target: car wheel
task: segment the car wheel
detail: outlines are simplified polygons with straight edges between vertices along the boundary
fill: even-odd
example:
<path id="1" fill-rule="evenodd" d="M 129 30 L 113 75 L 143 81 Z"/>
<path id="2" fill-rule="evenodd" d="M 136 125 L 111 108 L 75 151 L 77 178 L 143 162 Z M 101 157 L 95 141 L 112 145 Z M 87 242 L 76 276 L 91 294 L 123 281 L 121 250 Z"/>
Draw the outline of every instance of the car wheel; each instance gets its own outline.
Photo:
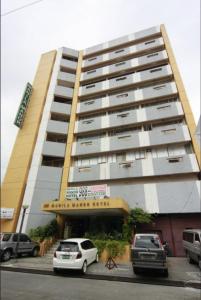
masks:
<path id="1" fill-rule="evenodd" d="M 11 251 L 10 250 L 6 250 L 3 252 L 2 259 L 4 261 L 8 261 L 10 259 L 11 255 Z"/>
<path id="2" fill-rule="evenodd" d="M 140 269 L 133 267 L 133 272 L 137 275 L 141 274 L 140 273 Z"/>
<path id="3" fill-rule="evenodd" d="M 99 262 L 99 258 L 98 253 L 96 254 L 95 263 L 98 263 Z"/>
<path id="4" fill-rule="evenodd" d="M 32 251 L 32 255 L 33 257 L 37 257 L 39 253 L 39 249 L 38 248 L 34 248 Z"/>
<path id="5" fill-rule="evenodd" d="M 87 270 L 87 261 L 84 261 L 82 268 L 81 272 L 82 270 L 82 274 L 85 274 Z"/>
<path id="6" fill-rule="evenodd" d="M 187 254 L 187 260 L 191 265 L 193 262 L 193 261 L 188 252 L 187 252 L 186 256 Z"/>
<path id="7" fill-rule="evenodd" d="M 56 274 L 60 273 L 59 272 L 58 268 L 53 268 L 53 272 Z"/>
<path id="8" fill-rule="evenodd" d="M 163 272 L 164 277 L 168 277 L 168 269 L 165 269 Z"/>

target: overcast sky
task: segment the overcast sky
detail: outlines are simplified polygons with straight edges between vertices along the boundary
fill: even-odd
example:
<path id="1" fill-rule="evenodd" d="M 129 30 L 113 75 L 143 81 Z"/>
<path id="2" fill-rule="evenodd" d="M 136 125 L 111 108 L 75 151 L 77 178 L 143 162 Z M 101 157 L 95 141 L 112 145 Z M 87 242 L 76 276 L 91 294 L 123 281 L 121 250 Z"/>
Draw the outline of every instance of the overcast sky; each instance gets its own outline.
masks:
<path id="1" fill-rule="evenodd" d="M 79 50 L 144 29 L 164 23 L 168 33 L 186 89 L 196 122 L 197 123 L 200 113 L 200 0 L 44 0 L 33 5 L 1 17 L 1 62 L 2 66 L 1 73 L 1 149 L 1 178 L 3 178 L 18 130 L 13 124 L 20 101 L 27 81 L 32 83 L 41 53 L 49 51 L 64 46 Z M 33 2 L 35 0 L 2 0 L 1 14 Z"/>

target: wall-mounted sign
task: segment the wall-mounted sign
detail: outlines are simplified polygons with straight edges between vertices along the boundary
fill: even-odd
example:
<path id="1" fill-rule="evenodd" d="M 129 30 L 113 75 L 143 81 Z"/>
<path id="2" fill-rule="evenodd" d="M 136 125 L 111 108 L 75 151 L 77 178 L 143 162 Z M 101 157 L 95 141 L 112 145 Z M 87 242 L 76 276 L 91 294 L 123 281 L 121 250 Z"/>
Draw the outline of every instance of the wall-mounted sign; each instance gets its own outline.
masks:
<path id="1" fill-rule="evenodd" d="M 79 199 L 99 199 L 104 198 L 107 194 L 107 186 L 106 184 L 104 185 L 85 186 L 75 187 L 69 187 L 66 192 L 66 199 L 70 199 L 74 200 Z"/>
<path id="2" fill-rule="evenodd" d="M 23 123 L 25 116 L 25 115 L 28 105 L 32 91 L 32 85 L 29 83 L 27 83 L 24 94 L 23 95 L 18 111 L 15 119 L 14 123 L 17 127 L 22 128 Z"/>
<path id="3" fill-rule="evenodd" d="M 0 219 L 13 219 L 14 212 L 14 208 L 0 208 Z"/>

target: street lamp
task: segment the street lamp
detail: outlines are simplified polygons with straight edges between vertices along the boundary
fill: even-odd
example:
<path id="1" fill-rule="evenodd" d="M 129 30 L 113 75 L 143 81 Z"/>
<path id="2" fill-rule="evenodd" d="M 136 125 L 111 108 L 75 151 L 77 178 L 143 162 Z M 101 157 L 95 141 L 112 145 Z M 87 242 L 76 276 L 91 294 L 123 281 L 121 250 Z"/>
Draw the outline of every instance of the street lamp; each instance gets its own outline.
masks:
<path id="1" fill-rule="evenodd" d="M 20 235 L 22 230 L 25 214 L 26 210 L 29 206 L 25 204 L 21 207 L 23 208 L 23 212 L 20 226 L 19 232 L 17 236 L 17 240 L 15 252 L 15 258 L 17 258 L 19 245 Z"/>

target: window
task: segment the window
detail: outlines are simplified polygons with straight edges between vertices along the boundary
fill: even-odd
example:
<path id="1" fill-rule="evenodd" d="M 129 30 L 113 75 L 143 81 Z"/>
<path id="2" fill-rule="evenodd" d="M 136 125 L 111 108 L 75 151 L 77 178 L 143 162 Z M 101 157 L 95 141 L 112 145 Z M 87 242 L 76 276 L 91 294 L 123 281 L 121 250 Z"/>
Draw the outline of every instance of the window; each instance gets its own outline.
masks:
<path id="1" fill-rule="evenodd" d="M 131 135 L 127 135 L 123 136 L 119 136 L 118 139 L 127 139 L 131 138 Z"/>
<path id="2" fill-rule="evenodd" d="M 95 121 L 93 120 L 85 120 L 81 122 L 83 123 L 81 124 L 90 124 Z"/>
<path id="3" fill-rule="evenodd" d="M 2 234 L 1 239 L 1 241 L 7 242 L 7 240 L 8 242 L 11 236 L 11 234 Z"/>
<path id="4" fill-rule="evenodd" d="M 201 242 L 200 241 L 200 239 L 198 234 L 196 232 L 195 235 L 195 241 Z"/>
<path id="5" fill-rule="evenodd" d="M 117 78 L 116 81 L 119 81 L 127 79 L 127 77 L 120 77 L 122 78 Z"/>
<path id="6" fill-rule="evenodd" d="M 158 68 L 156 69 L 150 70 L 150 73 L 157 72 L 162 70 L 162 68 Z"/>
<path id="7" fill-rule="evenodd" d="M 91 74 L 96 72 L 96 70 L 91 70 L 87 72 L 87 74 Z"/>
<path id="8" fill-rule="evenodd" d="M 85 141 L 87 142 L 82 142 L 81 145 L 87 146 L 92 145 L 92 141 Z"/>
<path id="9" fill-rule="evenodd" d="M 144 131 L 151 131 L 152 129 L 152 125 L 150 124 L 145 124 L 143 127 Z"/>
<path id="10" fill-rule="evenodd" d="M 114 52 L 115 54 L 120 53 L 125 51 L 125 49 L 119 49 L 121 50 L 117 50 Z"/>
<path id="11" fill-rule="evenodd" d="M 95 84 L 91 85 L 86 86 L 86 90 L 87 89 L 95 87 Z"/>
<path id="12" fill-rule="evenodd" d="M 51 113 L 50 120 L 62 122 L 68 122 L 69 120 L 69 116 L 68 116 L 64 114 L 55 113 Z"/>
<path id="13" fill-rule="evenodd" d="M 123 113 L 125 114 L 120 114 L 116 116 L 118 117 L 125 118 L 126 117 L 130 114 L 128 113 Z"/>
<path id="14" fill-rule="evenodd" d="M 175 157 L 173 158 L 168 158 L 168 162 L 171 163 L 177 163 L 182 161 L 182 157 Z"/>
<path id="15" fill-rule="evenodd" d="M 125 64 L 125 62 L 121 62 L 114 65 L 117 67 Z"/>
<path id="16" fill-rule="evenodd" d="M 68 252 L 78 252 L 79 250 L 78 244 L 75 242 L 60 242 L 60 244 L 57 250 L 57 251 Z"/>
<path id="17" fill-rule="evenodd" d="M 147 55 L 147 59 L 148 58 L 155 56 L 158 56 L 158 53 L 152 53 L 154 54 Z"/>
<path id="18" fill-rule="evenodd" d="M 20 242 L 29 242 L 30 240 L 27 235 L 23 234 L 21 234 L 20 237 Z"/>
<path id="19" fill-rule="evenodd" d="M 143 150 L 139 151 L 136 151 L 135 154 L 135 159 L 138 160 L 146 158 L 145 157 L 145 151 Z"/>
<path id="20" fill-rule="evenodd" d="M 67 141 L 67 136 L 63 134 L 49 133 L 47 133 L 46 140 L 47 141 L 55 142 L 60 143 L 66 143 Z"/>
<path id="21" fill-rule="evenodd" d="M 55 157 L 51 156 L 44 156 L 42 157 L 42 161 L 41 165 L 43 166 L 56 167 L 63 167 L 64 163 L 64 158 Z"/>
<path id="22" fill-rule="evenodd" d="M 93 99 L 92 101 L 84 102 L 84 105 L 92 105 L 95 101 Z"/>
<path id="23" fill-rule="evenodd" d="M 73 57 L 63 54 L 62 57 L 64 59 L 76 62 L 79 60 L 77 58 Z"/>
<path id="24" fill-rule="evenodd" d="M 116 154 L 116 161 L 119 162 L 126 161 L 126 153 L 118 153 L 120 154 Z"/>
<path id="25" fill-rule="evenodd" d="M 159 86 L 153 87 L 153 89 L 158 90 L 162 89 L 167 86 L 165 85 L 161 85 Z"/>
<path id="26" fill-rule="evenodd" d="M 193 233 L 189 232 L 184 232 L 183 235 L 183 240 L 188 242 L 193 243 Z"/>
<path id="27" fill-rule="evenodd" d="M 89 167 L 80 167 L 79 170 L 79 172 L 90 172 L 91 170 L 91 168 Z"/>
<path id="28" fill-rule="evenodd" d="M 171 107 L 171 105 L 166 105 L 162 106 L 156 108 L 159 110 L 166 109 Z"/>
<path id="29" fill-rule="evenodd" d="M 88 61 L 92 61 L 97 59 L 97 57 L 92 57 L 94 58 L 89 58 Z"/>
<path id="30" fill-rule="evenodd" d="M 168 129 L 160 131 L 163 132 L 161 133 L 168 134 L 175 133 L 176 132 L 176 128 L 171 128 L 173 129 Z"/>
<path id="31" fill-rule="evenodd" d="M 13 242 L 17 242 L 18 238 L 18 234 L 14 234 L 13 237 L 12 241 L 13 239 Z"/>
<path id="32" fill-rule="evenodd" d="M 155 43 L 155 40 L 153 40 L 145 42 L 145 45 L 153 43 Z"/>
<path id="33" fill-rule="evenodd" d="M 124 94 L 117 95 L 116 98 L 121 98 L 128 97 L 128 93 L 124 93 Z"/>

